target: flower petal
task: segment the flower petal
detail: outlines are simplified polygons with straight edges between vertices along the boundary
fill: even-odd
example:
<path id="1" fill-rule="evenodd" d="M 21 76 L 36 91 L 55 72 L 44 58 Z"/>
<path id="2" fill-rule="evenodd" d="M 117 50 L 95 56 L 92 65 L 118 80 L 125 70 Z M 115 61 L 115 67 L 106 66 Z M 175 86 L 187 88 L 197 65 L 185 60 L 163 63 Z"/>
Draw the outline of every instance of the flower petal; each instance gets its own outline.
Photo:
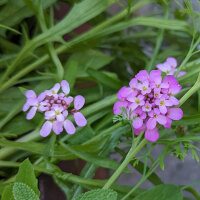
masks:
<path id="1" fill-rule="evenodd" d="M 52 126 L 53 130 L 57 136 L 59 134 L 63 131 L 63 122 L 59 121 L 54 121 Z"/>
<path id="2" fill-rule="evenodd" d="M 124 107 L 125 109 L 127 107 L 128 103 L 127 102 L 119 101 L 115 103 L 113 107 L 113 111 L 115 115 L 117 114 L 121 114 L 121 112 L 120 108 Z"/>
<path id="3" fill-rule="evenodd" d="M 60 88 L 60 84 L 58 83 L 56 83 L 52 89 L 54 91 L 55 91 L 56 94 L 58 92 Z"/>
<path id="4" fill-rule="evenodd" d="M 37 106 L 38 102 L 39 101 L 35 98 L 29 98 L 28 97 L 27 102 L 30 106 Z"/>
<path id="5" fill-rule="evenodd" d="M 74 106 L 76 110 L 79 110 L 84 106 L 85 102 L 85 98 L 83 96 L 79 95 L 75 97 L 74 102 Z"/>
<path id="6" fill-rule="evenodd" d="M 123 101 L 124 99 L 125 98 L 133 92 L 134 91 L 130 88 L 123 86 L 125 87 L 123 87 L 119 90 L 117 94 L 117 98 Z"/>
<path id="7" fill-rule="evenodd" d="M 149 79 L 149 75 L 147 71 L 145 70 L 141 70 L 138 74 L 137 73 L 135 77 L 138 79 L 138 80 L 142 82 L 145 81 Z"/>
<path id="8" fill-rule="evenodd" d="M 134 121 L 133 119 L 132 126 L 136 129 L 137 129 L 141 128 L 143 124 L 143 120 L 139 117 L 137 117 Z"/>
<path id="9" fill-rule="evenodd" d="M 76 130 L 76 129 L 73 123 L 69 120 L 65 120 L 63 124 L 64 124 L 64 127 L 67 133 L 70 134 L 74 134 Z"/>
<path id="10" fill-rule="evenodd" d="M 171 96 L 169 100 L 170 100 L 170 102 L 174 105 L 179 105 L 179 101 L 176 97 L 172 96 Z"/>
<path id="11" fill-rule="evenodd" d="M 168 129 L 171 128 L 172 120 L 168 117 L 166 117 L 167 121 L 167 123 L 163 126 Z"/>
<path id="12" fill-rule="evenodd" d="M 47 120 L 52 119 L 55 117 L 55 111 L 48 111 L 46 112 L 45 113 L 45 119 L 49 119 Z"/>
<path id="13" fill-rule="evenodd" d="M 32 90 L 27 90 L 25 94 L 26 97 L 29 98 L 36 98 L 36 95 L 34 91 Z"/>
<path id="14" fill-rule="evenodd" d="M 64 121 L 64 116 L 61 114 L 57 115 L 56 114 L 56 119 L 60 122 Z"/>
<path id="15" fill-rule="evenodd" d="M 168 57 L 166 60 L 167 63 L 171 66 L 175 68 L 177 67 L 177 63 L 176 59 L 172 57 Z"/>
<path id="16" fill-rule="evenodd" d="M 166 106 L 159 106 L 159 109 L 162 114 L 166 114 L 167 113 L 167 109 Z"/>
<path id="17" fill-rule="evenodd" d="M 45 92 L 43 92 L 40 94 L 39 95 L 37 98 L 38 102 L 42 102 L 45 98 L 47 94 L 46 90 Z"/>
<path id="18" fill-rule="evenodd" d="M 146 129 L 145 134 L 145 138 L 149 141 L 153 142 L 157 141 L 159 137 L 159 133 L 157 129 L 158 128 L 155 128 L 151 130 L 150 129 Z"/>
<path id="19" fill-rule="evenodd" d="M 168 117 L 173 120 L 179 120 L 183 117 L 183 113 L 182 109 L 178 108 L 170 108 L 168 112 Z"/>
<path id="20" fill-rule="evenodd" d="M 26 119 L 28 120 L 32 119 L 35 115 L 37 110 L 37 107 L 32 107 L 28 113 L 27 114 Z"/>
<path id="21" fill-rule="evenodd" d="M 49 135 L 51 131 L 52 127 L 52 122 L 48 121 L 46 121 L 43 125 L 40 131 L 40 135 L 43 137 L 45 137 Z"/>
<path id="22" fill-rule="evenodd" d="M 157 120 L 159 124 L 164 125 L 167 123 L 167 120 L 165 116 L 163 115 L 158 115 Z"/>
<path id="23" fill-rule="evenodd" d="M 149 119 L 146 124 L 147 128 L 150 129 L 154 129 L 156 126 L 157 122 L 155 118 L 149 118 Z"/>
<path id="24" fill-rule="evenodd" d="M 22 108 L 23 112 L 26 112 L 30 107 L 30 106 L 27 101 L 23 106 L 23 110 Z"/>
<path id="25" fill-rule="evenodd" d="M 74 118 L 77 125 L 81 127 L 85 126 L 87 123 L 87 121 L 81 112 L 77 112 L 75 113 L 74 114 Z"/>
<path id="26" fill-rule="evenodd" d="M 66 80 L 62 80 L 61 82 L 61 86 L 63 91 L 66 95 L 69 94 L 70 90 L 69 84 Z"/>

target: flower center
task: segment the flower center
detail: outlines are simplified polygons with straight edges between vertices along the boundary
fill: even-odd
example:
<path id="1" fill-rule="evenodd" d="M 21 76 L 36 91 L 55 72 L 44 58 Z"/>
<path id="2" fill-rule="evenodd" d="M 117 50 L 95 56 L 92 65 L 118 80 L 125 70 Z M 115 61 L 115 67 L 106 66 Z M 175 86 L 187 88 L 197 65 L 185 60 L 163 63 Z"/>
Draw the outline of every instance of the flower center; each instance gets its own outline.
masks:
<path id="1" fill-rule="evenodd" d="M 150 108 L 149 105 L 146 105 L 146 109 L 149 109 Z"/>
<path id="2" fill-rule="evenodd" d="M 160 84 L 157 84 L 156 87 L 159 88 L 160 86 Z"/>
<path id="3" fill-rule="evenodd" d="M 157 118 L 159 116 L 156 114 L 154 114 L 154 118 Z"/>
<path id="4" fill-rule="evenodd" d="M 56 110 L 55 113 L 57 115 L 61 114 L 60 113 L 60 111 Z"/>
<path id="5" fill-rule="evenodd" d="M 155 93 L 155 96 L 158 97 L 159 96 L 158 93 Z"/>
<path id="6" fill-rule="evenodd" d="M 56 94 L 57 93 L 53 90 L 52 89 L 52 94 Z"/>
<path id="7" fill-rule="evenodd" d="M 167 69 L 166 74 L 169 74 L 171 72 L 168 70 Z"/>
<path id="8" fill-rule="evenodd" d="M 143 90 L 143 91 L 147 91 L 147 89 L 144 85 Z"/>
<path id="9" fill-rule="evenodd" d="M 138 99 L 137 98 L 135 102 L 138 104 L 140 104 L 140 100 Z"/>
<path id="10" fill-rule="evenodd" d="M 160 106 L 166 105 L 165 104 L 165 102 L 164 101 L 160 101 Z"/>

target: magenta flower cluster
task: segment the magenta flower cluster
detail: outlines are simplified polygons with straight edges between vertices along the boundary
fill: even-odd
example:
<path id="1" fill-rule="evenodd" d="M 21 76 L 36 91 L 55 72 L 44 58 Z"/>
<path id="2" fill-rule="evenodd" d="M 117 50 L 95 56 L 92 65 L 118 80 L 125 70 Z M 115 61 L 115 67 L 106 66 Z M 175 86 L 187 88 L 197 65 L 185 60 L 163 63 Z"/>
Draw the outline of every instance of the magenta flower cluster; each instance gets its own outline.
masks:
<path id="1" fill-rule="evenodd" d="M 35 115 L 37 111 L 44 114 L 44 117 L 46 121 L 43 125 L 40 131 L 40 136 L 44 137 L 48 136 L 52 129 L 56 135 L 60 134 L 63 130 L 63 126 L 68 134 L 74 134 L 76 130 L 74 125 L 68 118 L 70 114 L 73 115 L 75 121 L 78 126 L 83 127 L 87 124 L 87 121 L 83 115 L 79 110 L 85 105 L 85 101 L 84 96 L 78 95 L 73 98 L 72 96 L 68 96 L 70 89 L 68 82 L 64 79 L 60 84 L 56 83 L 52 89 L 43 92 L 37 96 L 33 90 L 26 91 L 26 96 L 27 100 L 23 107 L 23 111 L 25 112 L 29 110 L 26 117 L 28 120 L 32 119 Z M 75 108 L 71 108 L 73 102 Z M 60 88 L 62 90 L 59 94 Z"/>
<path id="2" fill-rule="evenodd" d="M 160 70 L 152 70 L 149 75 L 146 70 L 141 70 L 130 82 L 128 87 L 122 87 L 119 91 L 117 95 L 119 101 L 114 104 L 114 114 L 122 114 L 127 116 L 128 120 L 132 120 L 132 125 L 134 129 L 134 132 L 137 136 L 140 132 L 145 131 L 145 138 L 151 142 L 155 142 L 159 137 L 159 133 L 157 127 L 158 123 L 166 128 L 170 128 L 173 120 L 180 120 L 184 114 L 180 108 L 175 108 L 172 106 L 176 106 L 179 104 L 179 100 L 174 96 L 181 90 L 181 86 L 178 83 L 177 79 L 171 75 L 166 75 L 163 79 Z M 127 113 L 122 113 L 123 109 L 125 109 Z"/>
<path id="3" fill-rule="evenodd" d="M 176 59 L 172 57 L 168 57 L 164 63 L 157 64 L 156 68 L 163 72 L 167 75 L 174 75 L 176 73 L 177 69 L 176 70 L 178 63 L 177 65 L 177 61 Z M 186 72 L 185 71 L 181 71 L 177 76 L 178 77 L 180 77 L 186 74 Z"/>

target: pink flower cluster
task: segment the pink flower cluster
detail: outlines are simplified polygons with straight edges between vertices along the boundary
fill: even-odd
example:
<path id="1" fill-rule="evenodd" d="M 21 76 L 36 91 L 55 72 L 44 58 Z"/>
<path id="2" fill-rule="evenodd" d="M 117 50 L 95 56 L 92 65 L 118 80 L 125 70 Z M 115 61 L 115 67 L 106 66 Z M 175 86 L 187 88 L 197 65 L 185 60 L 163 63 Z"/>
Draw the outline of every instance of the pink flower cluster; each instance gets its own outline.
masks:
<path id="1" fill-rule="evenodd" d="M 177 63 L 176 59 L 172 57 L 168 57 L 164 63 L 158 64 L 157 64 L 156 68 L 160 70 L 165 73 L 167 74 L 165 75 L 174 75 L 176 73 L 177 69 L 176 70 L 177 64 Z M 178 77 L 180 77 L 186 74 L 186 72 L 185 71 L 181 71 L 177 76 Z"/>
<path id="2" fill-rule="evenodd" d="M 27 100 L 23 107 L 23 111 L 25 112 L 29 110 L 26 117 L 28 120 L 32 119 L 35 115 L 37 111 L 44 114 L 46 122 L 43 125 L 40 131 L 40 136 L 44 137 L 48 136 L 52 129 L 58 136 L 63 130 L 63 126 L 68 134 L 74 134 L 76 130 L 74 125 L 68 118 L 69 114 L 72 114 L 77 125 L 81 127 L 85 126 L 88 122 L 80 111 L 80 109 L 85 105 L 85 100 L 83 96 L 79 95 L 74 98 L 70 96 L 66 96 L 70 93 L 70 88 L 68 82 L 64 79 L 60 84 L 56 83 L 52 89 L 44 91 L 40 95 L 36 96 L 35 91 L 31 90 L 26 91 L 26 96 Z M 73 100 L 74 102 L 74 108 L 71 108 Z M 62 92 L 58 93 L 61 88 Z"/>
<path id="3" fill-rule="evenodd" d="M 145 131 L 145 138 L 150 141 L 155 142 L 159 137 L 159 133 L 157 127 L 158 124 L 163 125 L 166 129 L 171 127 L 172 120 L 180 120 L 184 114 L 180 108 L 172 108 L 179 104 L 179 100 L 172 95 L 176 95 L 181 89 L 181 87 L 175 77 L 171 75 L 166 76 L 162 80 L 161 71 L 159 70 L 152 70 L 149 75 L 146 70 L 141 70 L 130 82 L 128 87 L 122 87 L 119 91 L 117 95 L 119 101 L 114 104 L 114 114 L 122 114 L 127 116 L 128 120 L 132 120 L 132 125 L 134 129 L 134 132 L 137 136 L 140 132 Z M 127 113 L 122 113 L 123 109 L 125 109 Z"/>

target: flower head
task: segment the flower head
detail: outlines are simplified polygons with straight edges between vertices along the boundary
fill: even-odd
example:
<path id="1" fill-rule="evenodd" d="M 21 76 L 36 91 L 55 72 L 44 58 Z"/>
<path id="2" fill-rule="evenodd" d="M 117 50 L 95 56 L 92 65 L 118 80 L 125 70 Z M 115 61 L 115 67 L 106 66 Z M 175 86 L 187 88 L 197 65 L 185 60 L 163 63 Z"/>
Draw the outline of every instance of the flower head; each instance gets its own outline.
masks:
<path id="1" fill-rule="evenodd" d="M 158 124 L 164 126 L 166 129 L 171 127 L 172 120 L 180 120 L 184 114 L 180 108 L 173 108 L 174 105 L 178 105 L 179 101 L 173 95 L 177 94 L 181 89 L 181 87 L 178 83 L 177 79 L 172 75 L 166 75 L 163 79 L 160 70 L 152 70 L 149 75 L 146 70 L 142 70 L 131 80 L 128 87 L 122 87 L 119 91 L 117 96 L 119 101 L 114 104 L 114 114 L 123 114 L 124 108 L 126 112 L 125 116 L 129 116 L 126 119 L 131 120 L 134 132 L 137 136 L 140 132 L 145 131 L 145 138 L 151 142 L 155 142 L 159 138 L 159 134 L 157 126 Z M 167 60 L 170 64 L 170 66 L 175 68 L 177 65 L 174 59 L 171 58 Z"/>
<path id="2" fill-rule="evenodd" d="M 43 92 L 37 97 L 33 90 L 29 90 L 25 93 L 27 100 L 23 107 L 23 111 L 26 112 L 30 107 L 30 109 L 26 117 L 28 120 L 32 119 L 35 115 L 37 111 L 44 114 L 44 117 L 46 121 L 43 125 L 40 131 L 40 135 L 44 137 L 48 136 L 53 129 L 55 134 L 60 134 L 63 130 L 63 126 L 68 134 L 75 134 L 76 129 L 73 123 L 68 119 L 69 115 L 73 115 L 76 123 L 78 126 L 82 127 L 86 125 L 87 121 L 84 116 L 79 110 L 84 106 L 85 102 L 85 98 L 83 96 L 79 95 L 74 98 L 70 96 L 66 96 L 70 93 L 70 88 L 68 82 L 64 79 L 60 84 L 56 83 L 52 89 Z M 74 102 L 74 108 L 71 108 L 73 100 Z M 60 87 L 63 91 L 59 93 Z"/>
<path id="3" fill-rule="evenodd" d="M 172 57 L 168 57 L 164 63 L 159 64 L 158 63 L 156 67 L 161 71 L 165 73 L 167 75 L 173 75 L 175 74 L 177 70 L 176 68 L 178 64 L 177 65 L 177 61 L 176 59 Z M 186 74 L 186 72 L 185 71 L 181 71 L 177 76 L 178 77 L 180 77 Z"/>

